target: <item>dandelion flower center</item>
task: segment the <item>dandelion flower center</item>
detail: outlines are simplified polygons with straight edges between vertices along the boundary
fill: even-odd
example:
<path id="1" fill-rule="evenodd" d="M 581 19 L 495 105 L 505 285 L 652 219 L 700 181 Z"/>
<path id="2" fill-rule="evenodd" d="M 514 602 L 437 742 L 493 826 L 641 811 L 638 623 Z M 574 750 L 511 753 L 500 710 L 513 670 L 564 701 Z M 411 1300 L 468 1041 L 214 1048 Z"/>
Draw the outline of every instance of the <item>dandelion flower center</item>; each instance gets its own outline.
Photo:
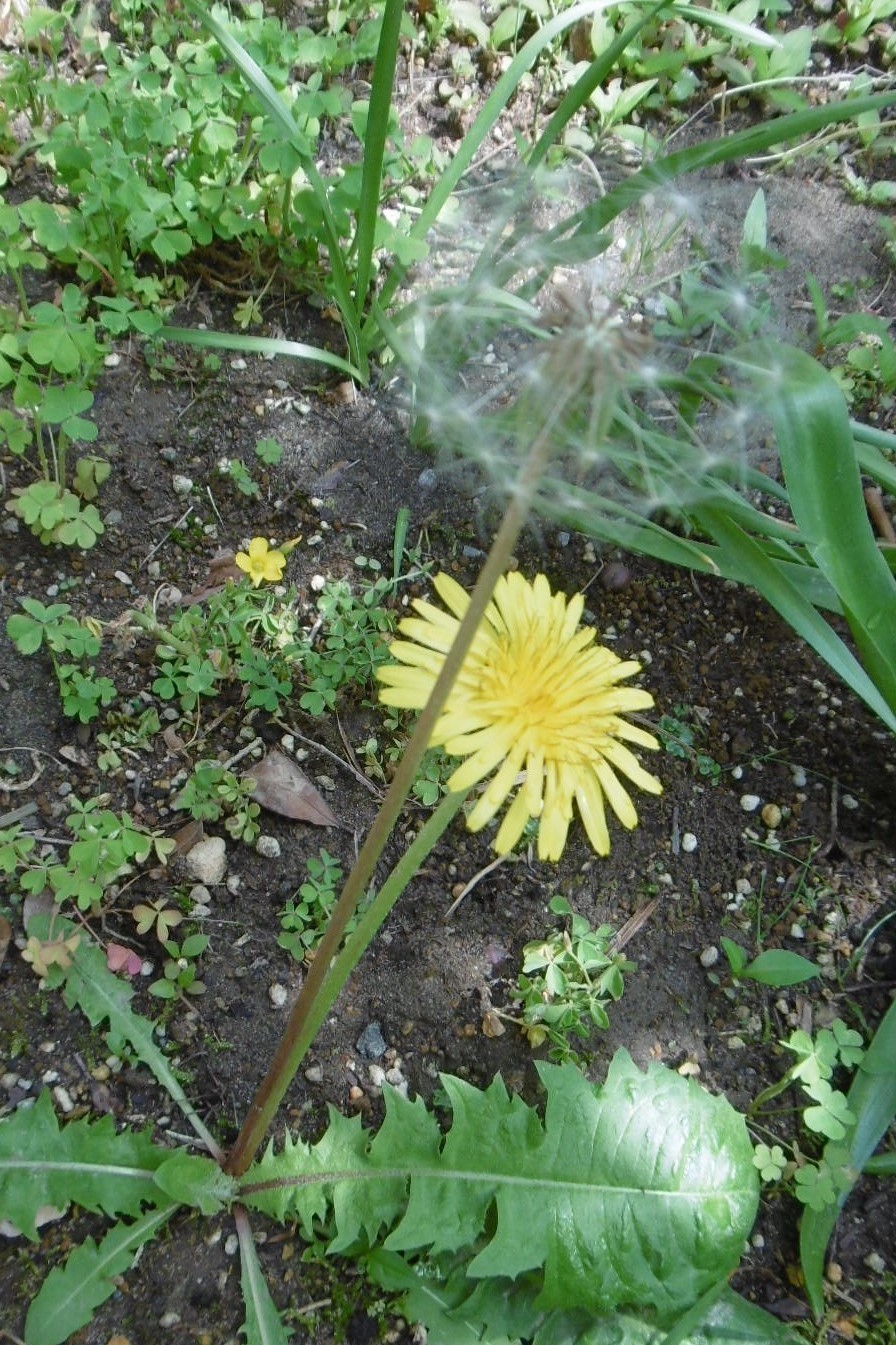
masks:
<path id="1" fill-rule="evenodd" d="M 604 856 L 610 849 L 605 803 L 626 828 L 637 825 L 637 811 L 619 775 L 649 794 L 661 793 L 660 781 L 643 769 L 627 743 L 654 751 L 660 745 L 652 735 L 621 717 L 653 706 L 653 698 L 644 690 L 618 684 L 640 671 L 640 666 L 595 643 L 595 630 L 579 626 L 585 599 L 552 593 L 545 575 L 530 583 L 515 573 L 500 580 L 433 733 L 431 742 L 464 759 L 447 782 L 451 791 L 466 791 L 490 777 L 467 821 L 473 831 L 485 826 L 516 791 L 494 841 L 498 853 L 507 853 L 518 841 L 528 820 L 538 819 L 538 857 L 556 860 L 563 851 L 575 803 L 594 849 Z M 425 705 L 470 599 L 451 577 L 438 575 L 434 586 L 451 614 L 419 599 L 413 604 L 419 616 L 403 621 L 398 629 L 409 639 L 394 641 L 391 651 L 398 663 L 378 669 L 383 703 L 399 708 L 420 709 Z"/>

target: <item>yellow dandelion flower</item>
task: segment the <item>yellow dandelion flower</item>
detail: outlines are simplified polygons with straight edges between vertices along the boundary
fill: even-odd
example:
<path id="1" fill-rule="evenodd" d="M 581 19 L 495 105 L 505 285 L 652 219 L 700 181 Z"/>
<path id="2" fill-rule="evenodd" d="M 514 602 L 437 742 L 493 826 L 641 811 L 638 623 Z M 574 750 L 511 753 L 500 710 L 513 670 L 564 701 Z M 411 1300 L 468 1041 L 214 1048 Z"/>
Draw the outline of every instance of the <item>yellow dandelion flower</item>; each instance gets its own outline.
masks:
<path id="1" fill-rule="evenodd" d="M 595 642 L 596 631 L 579 627 L 585 598 L 551 593 L 547 577 L 539 574 L 531 584 L 515 572 L 501 578 L 432 735 L 431 743 L 466 759 L 447 781 L 451 792 L 463 792 L 492 775 L 468 817 L 468 824 L 474 832 L 489 823 L 519 785 L 499 828 L 494 848 L 506 855 L 518 841 L 529 819 L 538 819 L 538 856 L 547 860 L 560 859 L 576 804 L 591 844 L 599 855 L 609 854 L 610 842 L 605 803 L 626 829 L 635 827 L 638 814 L 620 775 L 648 794 L 662 793 L 661 781 L 644 770 L 627 744 L 653 750 L 660 748 L 655 736 L 621 718 L 624 714 L 651 708 L 655 702 L 646 690 L 618 685 L 641 670 Z M 469 603 L 469 595 L 450 577 L 440 573 L 433 582 L 448 611 L 415 599 L 416 617 L 403 620 L 398 629 L 409 639 L 393 641 L 390 652 L 398 662 L 378 668 L 381 702 L 396 708 L 421 709 L 425 704 Z"/>
<path id="2" fill-rule="evenodd" d="M 249 544 L 247 552 L 237 552 L 235 559 L 236 565 L 250 577 L 253 585 L 258 586 L 265 582 L 278 582 L 282 577 L 286 562 L 286 552 L 281 549 L 271 548 L 264 537 L 253 537 Z"/>

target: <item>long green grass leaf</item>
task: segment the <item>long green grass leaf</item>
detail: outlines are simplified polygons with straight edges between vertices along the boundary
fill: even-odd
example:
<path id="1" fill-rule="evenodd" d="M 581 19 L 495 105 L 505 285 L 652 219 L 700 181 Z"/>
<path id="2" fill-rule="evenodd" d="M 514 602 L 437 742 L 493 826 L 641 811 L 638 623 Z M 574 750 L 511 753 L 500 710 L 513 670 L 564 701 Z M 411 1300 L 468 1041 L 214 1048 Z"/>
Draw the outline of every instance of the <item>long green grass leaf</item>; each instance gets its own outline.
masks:
<path id="1" fill-rule="evenodd" d="M 856 1117 L 855 1123 L 844 1138 L 831 1147 L 846 1148 L 857 1179 L 896 1115 L 896 1003 L 892 1003 L 882 1020 L 857 1069 L 847 1096 L 848 1106 Z M 823 1276 L 824 1256 L 840 1212 L 851 1191 L 851 1187 L 839 1195 L 837 1203 L 820 1210 L 807 1209 L 803 1214 L 800 1229 L 800 1255 L 808 1295 L 814 1312 L 820 1316 L 824 1309 Z"/>
<path id="2" fill-rule="evenodd" d="M 91 1237 L 72 1252 L 63 1268 L 52 1270 L 29 1307 L 25 1327 L 25 1345 L 59 1345 L 90 1321 L 96 1308 L 110 1297 L 118 1287 L 118 1278 L 132 1268 L 139 1249 L 157 1234 L 178 1206 L 171 1204 L 150 1211 L 132 1224 L 117 1224 L 98 1245 Z"/>
<path id="3" fill-rule="evenodd" d="M 403 0 L 385 0 L 382 22 L 375 64 L 364 139 L 362 172 L 355 242 L 355 288 L 356 320 L 360 327 L 367 299 L 376 230 L 379 218 L 384 153 L 392 104 L 392 97 L 401 25 L 404 9 Z"/>
<path id="4" fill-rule="evenodd" d="M 186 7 L 213 36 L 238 68 L 266 114 L 280 130 L 299 155 L 302 168 L 309 182 L 322 215 L 335 296 L 354 363 L 365 372 L 365 377 L 360 381 L 366 382 L 366 366 L 359 359 L 359 345 L 353 291 L 343 256 L 343 245 L 331 206 L 328 188 L 311 157 L 301 149 L 301 135 L 290 110 L 265 72 L 241 44 L 232 31 L 198 0 L 184 0 Z"/>
<path id="5" fill-rule="evenodd" d="M 773 425 L 793 515 L 816 565 L 837 592 L 864 665 L 891 709 L 896 711 L 896 583 L 874 539 L 867 514 L 851 428 L 843 395 L 830 374 L 813 357 L 794 347 L 775 342 L 761 342 L 744 347 L 734 355 L 741 367 L 748 366 L 763 391 Z"/>
<path id="6" fill-rule="evenodd" d="M 320 347 L 283 339 L 169 326 L 163 326 L 157 334 L 162 338 L 183 344 L 212 349 L 228 349 L 268 355 L 286 355 L 327 365 L 363 383 L 362 372 L 358 366 Z"/>
<path id="7" fill-rule="evenodd" d="M 842 640 L 779 566 L 768 557 L 760 545 L 727 517 L 723 510 L 701 505 L 694 513 L 695 519 L 717 542 L 726 554 L 724 571 L 755 587 L 800 637 L 805 640 L 875 713 L 892 732 L 896 732 L 896 716 L 871 678 Z"/>

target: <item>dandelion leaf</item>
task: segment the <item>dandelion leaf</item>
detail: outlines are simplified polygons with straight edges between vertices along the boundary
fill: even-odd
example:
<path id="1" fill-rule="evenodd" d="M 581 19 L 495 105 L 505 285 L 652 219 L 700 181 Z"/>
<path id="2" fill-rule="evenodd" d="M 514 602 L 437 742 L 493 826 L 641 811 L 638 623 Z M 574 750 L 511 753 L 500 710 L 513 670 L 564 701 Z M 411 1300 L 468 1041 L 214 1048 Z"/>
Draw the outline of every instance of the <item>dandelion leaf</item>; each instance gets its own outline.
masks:
<path id="1" fill-rule="evenodd" d="M 171 1204 L 151 1211 L 132 1224 L 117 1224 L 98 1245 L 91 1237 L 72 1252 L 64 1267 L 52 1270 L 30 1306 L 25 1323 L 25 1345 L 59 1345 L 90 1321 L 96 1308 L 112 1295 L 118 1287 L 118 1278 L 132 1267 L 139 1249 L 156 1234 L 177 1206 Z"/>
<path id="2" fill-rule="evenodd" d="M 21 1108 L 0 1122 L 0 1216 L 11 1221 L 26 1237 L 37 1242 L 36 1215 L 47 1204 L 64 1210 L 73 1202 L 91 1211 L 109 1215 L 138 1214 L 145 1204 L 160 1204 L 153 1174 L 169 1155 L 152 1143 L 147 1132 L 116 1131 L 111 1116 L 95 1121 L 84 1119 L 59 1126 L 48 1091 L 41 1094 L 33 1107 Z"/>
<path id="3" fill-rule="evenodd" d="M 271 1148 L 247 1177 L 240 1198 L 281 1218 L 299 1216 L 306 1228 L 330 1220 L 332 1251 L 356 1250 L 391 1228 L 382 1245 L 388 1252 L 465 1255 L 468 1278 L 516 1280 L 534 1275 L 539 1312 L 582 1310 L 595 1315 L 626 1308 L 648 1309 L 667 1322 L 735 1268 L 758 1206 L 758 1181 L 745 1122 L 724 1098 L 714 1098 L 693 1082 L 655 1064 L 643 1074 L 622 1050 L 613 1059 L 604 1086 L 594 1087 L 573 1066 L 541 1066 L 547 1101 L 543 1119 L 496 1080 L 483 1092 L 453 1077 L 442 1079 L 453 1109 L 452 1125 L 446 1136 L 421 1104 L 387 1093 L 385 1122 L 374 1139 L 367 1139 L 359 1125 L 334 1116 L 327 1134 L 312 1148 L 289 1140 L 279 1155 Z"/>

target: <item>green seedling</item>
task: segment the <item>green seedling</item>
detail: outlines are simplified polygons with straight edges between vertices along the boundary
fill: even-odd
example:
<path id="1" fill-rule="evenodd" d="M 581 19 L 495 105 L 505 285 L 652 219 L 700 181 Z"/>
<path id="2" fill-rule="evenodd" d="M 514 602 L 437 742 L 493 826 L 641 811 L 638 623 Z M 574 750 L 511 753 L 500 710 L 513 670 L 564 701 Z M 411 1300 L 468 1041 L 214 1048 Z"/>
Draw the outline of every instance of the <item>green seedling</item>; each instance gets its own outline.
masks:
<path id="1" fill-rule="evenodd" d="M 549 1058 L 561 1061 L 578 1061 L 580 1057 L 572 1045 L 571 1038 L 587 1039 L 595 1028 L 606 1030 L 610 1025 L 605 1005 L 622 998 L 624 973 L 634 970 L 634 964 L 613 950 L 614 931 L 606 924 L 592 930 L 587 920 L 574 912 L 564 897 L 556 896 L 548 903 L 551 912 L 568 918 L 568 927 L 551 933 L 543 940 L 527 944 L 523 951 L 523 962 L 514 997 L 521 1009 L 520 1023 L 531 1045 L 537 1047 L 549 1041 Z"/>
<path id="2" fill-rule="evenodd" d="M 724 936 L 720 941 L 734 981 L 751 980 L 759 984 L 776 988 L 781 988 L 803 983 L 819 976 L 821 971 L 818 965 L 803 956 L 786 950 L 776 949 L 765 950 L 751 960 L 740 945 Z"/>
<path id="3" fill-rule="evenodd" d="M 251 844 L 260 835 L 260 826 L 257 820 L 260 813 L 259 805 L 252 802 L 251 798 L 255 785 L 251 777 L 239 778 L 223 764 L 215 761 L 203 761 L 198 763 L 175 799 L 175 806 L 189 812 L 198 821 L 216 821 L 223 817 L 226 830 L 235 839 Z"/>
<path id="4" fill-rule="evenodd" d="M 163 941 L 163 946 L 168 955 L 163 964 L 163 976 L 154 981 L 149 987 L 149 993 L 162 1000 L 171 1000 L 181 994 L 199 996 L 205 993 L 206 985 L 198 978 L 196 963 L 208 947 L 209 936 L 195 933 L 186 937 L 181 944 L 169 939 Z"/>
<path id="5" fill-rule="evenodd" d="M 662 715 L 654 728 L 666 752 L 669 756 L 690 762 L 697 774 L 716 785 L 721 777 L 721 767 L 711 756 L 699 750 L 696 744 L 704 731 L 699 712 L 684 705 L 675 705 L 673 713 Z"/>
<path id="6" fill-rule="evenodd" d="M 248 498 L 257 498 L 260 494 L 260 486 L 253 478 L 249 469 L 240 459 L 223 458 L 218 462 L 217 469 L 218 473 L 229 481 L 239 493 Z"/>
<path id="7" fill-rule="evenodd" d="M 289 901 L 279 914 L 281 931 L 277 939 L 278 944 L 300 962 L 312 956 L 329 919 L 341 888 L 343 873 L 341 865 L 322 847 L 318 857 L 310 857 L 307 862 L 308 877 L 300 887 L 295 897 Z"/>
<path id="8" fill-rule="evenodd" d="M 114 684 L 108 677 L 96 675 L 93 662 L 103 646 L 97 622 L 73 618 L 71 606 L 62 602 L 46 606 L 34 598 L 19 599 L 23 611 L 9 616 L 6 625 L 7 634 L 21 654 L 30 655 L 44 648 L 49 652 L 58 684 L 64 713 L 84 723 L 93 722 L 99 715 L 100 709 L 113 704 L 117 694 Z"/>

